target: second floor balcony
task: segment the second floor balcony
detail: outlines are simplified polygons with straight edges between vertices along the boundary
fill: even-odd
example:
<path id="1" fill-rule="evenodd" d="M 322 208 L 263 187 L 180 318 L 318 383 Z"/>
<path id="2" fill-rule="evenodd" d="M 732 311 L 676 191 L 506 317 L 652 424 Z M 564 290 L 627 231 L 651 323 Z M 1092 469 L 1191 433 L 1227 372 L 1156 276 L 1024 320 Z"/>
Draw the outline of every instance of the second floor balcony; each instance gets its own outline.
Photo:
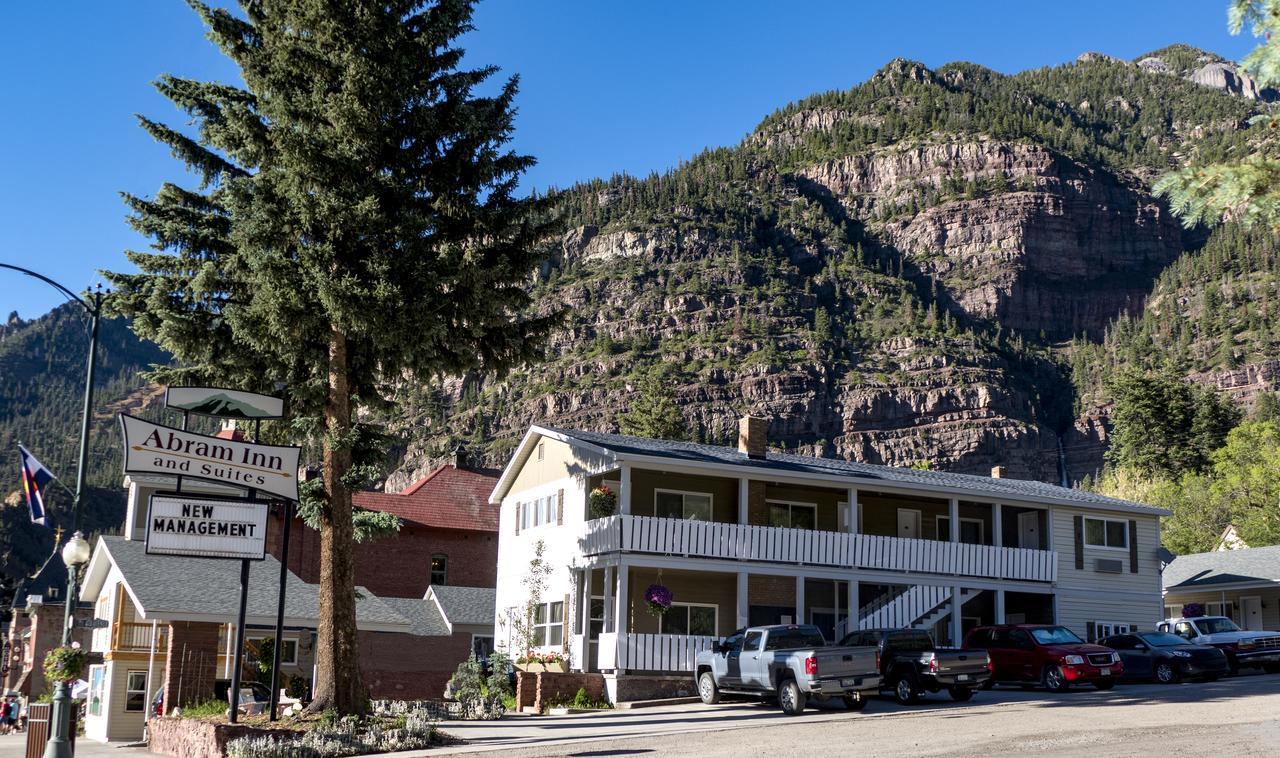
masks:
<path id="1" fill-rule="evenodd" d="M 590 556 L 619 552 L 902 572 L 1044 582 L 1057 580 L 1057 556 L 1056 551 L 876 535 L 634 515 L 616 515 L 587 521 L 580 541 L 584 554 Z"/>

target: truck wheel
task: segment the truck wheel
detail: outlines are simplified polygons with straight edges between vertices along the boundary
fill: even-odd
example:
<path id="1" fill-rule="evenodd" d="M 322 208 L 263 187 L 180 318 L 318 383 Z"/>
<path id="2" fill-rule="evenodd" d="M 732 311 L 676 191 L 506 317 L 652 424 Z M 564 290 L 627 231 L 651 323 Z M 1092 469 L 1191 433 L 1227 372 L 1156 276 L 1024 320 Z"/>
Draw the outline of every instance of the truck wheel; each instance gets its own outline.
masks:
<path id="1" fill-rule="evenodd" d="M 911 705 L 916 703 L 919 698 L 919 689 L 913 677 L 909 675 L 900 677 L 896 680 L 893 686 L 895 699 L 899 704 L 906 705 Z"/>
<path id="2" fill-rule="evenodd" d="M 1044 684 L 1046 688 L 1052 692 L 1064 692 L 1068 690 L 1070 685 L 1066 678 L 1064 673 L 1059 666 L 1055 665 L 1047 668 L 1044 675 Z"/>
<path id="3" fill-rule="evenodd" d="M 717 704 L 720 700 L 720 694 L 714 679 L 712 672 L 708 671 L 703 673 L 699 676 L 698 683 L 698 688 L 701 701 L 705 704 L 712 705 Z"/>
<path id="4" fill-rule="evenodd" d="M 954 701 L 961 702 L 965 702 L 971 700 L 974 695 L 974 690 L 967 687 L 951 687 L 949 690 L 949 694 Z"/>
<path id="5" fill-rule="evenodd" d="M 1177 683 L 1180 677 L 1175 667 L 1171 664 L 1167 662 L 1160 662 L 1155 666 L 1154 674 L 1156 681 L 1162 684 L 1170 684 Z"/>
<path id="6" fill-rule="evenodd" d="M 853 693 L 855 694 L 843 696 L 843 702 L 847 710 L 852 711 L 860 711 L 864 709 L 867 703 L 867 698 L 860 693 Z"/>
<path id="7" fill-rule="evenodd" d="M 798 715 L 804 711 L 806 704 L 806 695 L 799 687 L 798 683 L 793 679 L 788 679 L 780 684 L 778 690 L 778 700 L 783 712 L 789 715 Z"/>

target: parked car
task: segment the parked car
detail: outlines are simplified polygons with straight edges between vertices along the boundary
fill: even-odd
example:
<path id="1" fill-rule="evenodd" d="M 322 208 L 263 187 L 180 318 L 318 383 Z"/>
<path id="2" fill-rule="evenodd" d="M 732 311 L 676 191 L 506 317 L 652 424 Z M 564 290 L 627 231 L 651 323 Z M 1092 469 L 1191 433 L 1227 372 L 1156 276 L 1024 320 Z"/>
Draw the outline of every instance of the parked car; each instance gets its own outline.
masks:
<path id="1" fill-rule="evenodd" d="M 967 701 L 991 676 L 989 656 L 985 650 L 967 649 L 938 649 L 928 631 L 913 629 L 878 629 L 851 632 L 840 641 L 841 646 L 876 646 L 882 687 L 889 689 L 900 704 L 908 705 L 917 702 L 925 691 L 935 693 L 946 690 L 955 701 Z"/>
<path id="2" fill-rule="evenodd" d="M 1051 691 L 1058 692 L 1065 691 L 1075 684 L 1088 683 L 1100 690 L 1110 690 L 1123 673 L 1124 667 L 1118 654 L 1109 648 L 1084 642 L 1073 632 L 1065 627 L 1056 625 L 1000 625 L 974 628 L 965 639 L 965 647 L 986 650 L 993 664 L 992 681 L 1030 686 L 1041 684 Z"/>
<path id="3" fill-rule="evenodd" d="M 810 697 L 824 700 L 841 699 L 849 709 L 859 710 L 865 705 L 865 693 L 875 692 L 880 685 L 875 648 L 870 646 L 854 647 L 828 646 L 819 629 L 811 625 L 791 624 L 753 627 L 740 630 L 697 655 L 693 673 L 702 702 L 715 705 L 723 694 L 739 694 L 760 697 L 775 697 L 784 712 L 792 716 L 803 711 Z"/>
<path id="4" fill-rule="evenodd" d="M 1198 678 L 1213 682 L 1229 671 L 1227 656 L 1222 650 L 1209 646 L 1189 643 L 1186 639 L 1170 633 L 1157 631 L 1115 635 L 1099 640 L 1099 644 L 1113 649 L 1119 654 L 1124 665 L 1124 679 L 1150 679 L 1167 684 L 1176 683 L 1184 679 Z"/>
<path id="5" fill-rule="evenodd" d="M 1169 618 L 1157 624 L 1157 631 L 1172 633 L 1194 644 L 1209 645 L 1221 649 L 1227 655 L 1229 674 L 1236 675 L 1241 667 L 1261 668 L 1268 673 L 1280 673 L 1280 633 L 1242 630 L 1230 619 L 1224 616 L 1203 616 L 1192 618 Z"/>

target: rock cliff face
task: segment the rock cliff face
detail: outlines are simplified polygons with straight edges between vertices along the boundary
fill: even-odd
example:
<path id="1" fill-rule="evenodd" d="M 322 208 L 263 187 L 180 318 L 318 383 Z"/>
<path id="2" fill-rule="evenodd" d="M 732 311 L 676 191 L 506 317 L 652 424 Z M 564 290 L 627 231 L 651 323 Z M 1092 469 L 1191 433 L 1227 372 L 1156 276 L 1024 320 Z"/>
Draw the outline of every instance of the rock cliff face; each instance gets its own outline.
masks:
<path id="1" fill-rule="evenodd" d="M 737 147 L 711 151 L 661 177 L 590 182 L 557 195 L 564 225 L 533 285 L 539 309 L 564 308 L 566 323 L 547 348 L 547 361 L 504 377 L 460 377 L 440 385 L 402 427 L 408 449 L 388 488 L 409 482 L 460 442 L 500 466 L 530 423 L 613 431 L 638 395 L 642 375 L 655 374 L 686 420 L 690 438 L 731 445 L 737 418 L 746 411 L 771 417 L 770 439 L 787 451 L 983 474 L 998 464 L 1012 477 L 1074 482 L 1101 469 L 1109 425 L 1106 398 L 1082 397 L 1069 366 L 1072 337 L 1097 342 L 1116 318 L 1141 314 L 1156 277 L 1201 240 L 1187 236 L 1150 189 L 1150 181 L 1201 138 L 1229 142 L 1255 108 L 1231 88 L 1190 74 L 1219 59 L 1198 61 L 1199 51 L 1171 47 L 1133 65 L 1096 53 L 1066 67 L 1010 77 L 964 63 L 933 71 L 915 62 L 895 61 L 854 90 L 816 96 L 772 115 Z M 1255 381 L 1246 376 L 1219 380 L 1243 387 Z"/>

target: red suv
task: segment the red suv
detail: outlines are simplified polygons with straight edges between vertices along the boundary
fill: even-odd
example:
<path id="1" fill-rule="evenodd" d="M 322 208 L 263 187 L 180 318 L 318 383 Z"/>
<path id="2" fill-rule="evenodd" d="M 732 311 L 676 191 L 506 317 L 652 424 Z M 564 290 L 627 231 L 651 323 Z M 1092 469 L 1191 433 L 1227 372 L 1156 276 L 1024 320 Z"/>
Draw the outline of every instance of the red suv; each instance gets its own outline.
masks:
<path id="1" fill-rule="evenodd" d="M 1077 683 L 1089 683 L 1100 690 L 1110 690 L 1123 672 L 1123 665 L 1118 654 L 1110 648 L 1085 642 L 1066 627 L 1055 625 L 1002 625 L 975 628 L 966 637 L 964 647 L 986 650 L 992 663 L 993 673 L 992 681 L 1023 684 L 1041 683 L 1051 691 L 1060 692 Z"/>

